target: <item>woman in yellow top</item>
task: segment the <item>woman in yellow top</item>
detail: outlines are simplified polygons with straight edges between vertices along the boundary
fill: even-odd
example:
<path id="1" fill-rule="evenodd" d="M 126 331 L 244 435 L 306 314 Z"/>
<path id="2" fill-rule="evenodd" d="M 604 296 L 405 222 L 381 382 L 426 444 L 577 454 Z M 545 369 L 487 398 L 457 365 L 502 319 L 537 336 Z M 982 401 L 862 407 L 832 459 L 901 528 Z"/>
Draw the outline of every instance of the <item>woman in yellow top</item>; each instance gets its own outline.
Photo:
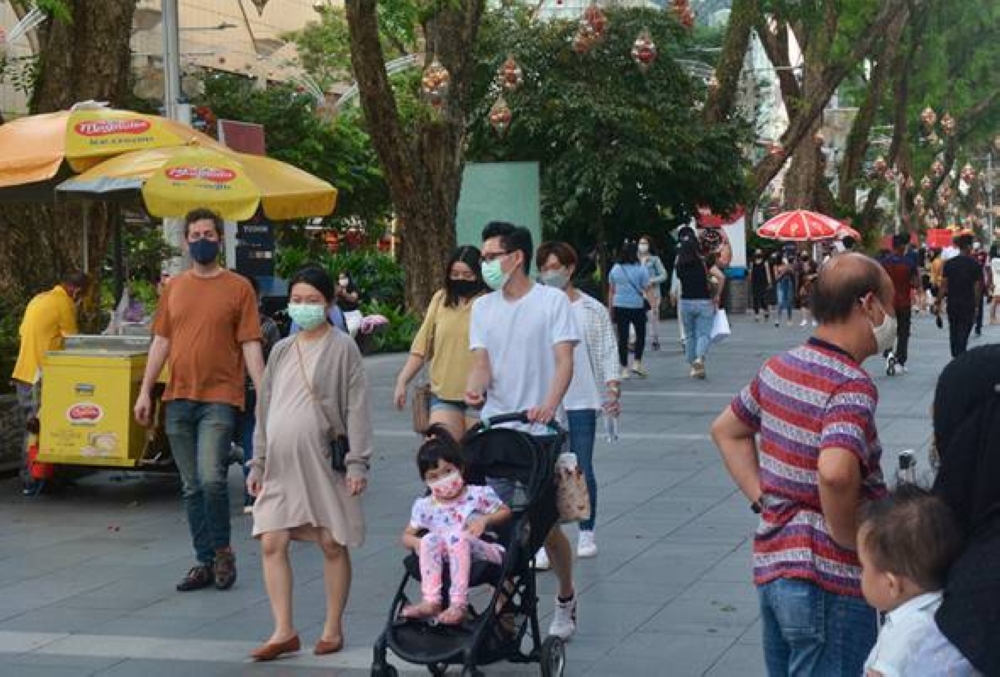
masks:
<path id="1" fill-rule="evenodd" d="M 422 325 L 411 346 L 410 355 L 397 378 L 394 396 L 395 405 L 400 409 L 405 408 L 407 387 L 426 362 L 430 362 L 431 409 L 430 424 L 442 423 L 455 439 L 461 439 L 468 427 L 478 421 L 478 413 L 467 406 L 464 401 L 467 378 L 472 366 L 472 354 L 469 348 L 469 329 L 472 301 L 486 290 L 481 271 L 480 251 L 474 246 L 461 246 L 454 251 L 445 269 L 444 288 L 436 293 L 432 299 Z"/>

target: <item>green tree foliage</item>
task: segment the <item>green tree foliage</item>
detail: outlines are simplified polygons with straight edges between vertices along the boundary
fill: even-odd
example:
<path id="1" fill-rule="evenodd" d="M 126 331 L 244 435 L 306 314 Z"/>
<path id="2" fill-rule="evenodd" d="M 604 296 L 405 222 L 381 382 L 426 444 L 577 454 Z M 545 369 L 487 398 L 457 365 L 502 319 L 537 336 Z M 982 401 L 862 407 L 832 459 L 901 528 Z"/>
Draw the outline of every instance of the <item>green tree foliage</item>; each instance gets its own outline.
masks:
<path id="1" fill-rule="evenodd" d="M 303 169 L 332 183 L 339 191 L 337 208 L 332 219 L 335 224 L 360 221 L 371 226 L 377 225 L 389 217 L 390 207 L 387 190 L 367 135 L 360 124 L 359 115 L 349 113 L 328 121 L 317 115 L 314 100 L 291 85 L 281 84 L 262 89 L 255 87 L 253 81 L 236 75 L 216 73 L 205 77 L 201 103 L 210 106 L 216 117 L 264 124 L 268 155 Z"/>
<path id="2" fill-rule="evenodd" d="M 578 54 L 570 47 L 577 23 L 564 21 L 538 22 L 519 12 L 489 13 L 484 22 L 477 50 L 478 59 L 468 154 L 469 161 L 540 161 L 541 167 L 544 221 L 548 236 L 564 237 L 576 242 L 611 241 L 686 220 L 699 204 L 725 211 L 746 197 L 746 168 L 739 143 L 748 139 L 749 130 L 739 122 L 704 123 L 700 110 L 706 95 L 706 85 L 689 77 L 675 60 L 690 46 L 690 36 L 669 13 L 642 9 L 609 9 L 607 35 L 587 54 Z M 524 70 L 524 85 L 504 95 L 514 114 L 510 128 L 502 137 L 490 127 L 488 113 L 500 90 L 495 81 L 497 70 L 509 52 Z M 642 28 L 647 28 L 660 53 L 646 73 L 641 72 L 629 55 L 634 41 Z"/>

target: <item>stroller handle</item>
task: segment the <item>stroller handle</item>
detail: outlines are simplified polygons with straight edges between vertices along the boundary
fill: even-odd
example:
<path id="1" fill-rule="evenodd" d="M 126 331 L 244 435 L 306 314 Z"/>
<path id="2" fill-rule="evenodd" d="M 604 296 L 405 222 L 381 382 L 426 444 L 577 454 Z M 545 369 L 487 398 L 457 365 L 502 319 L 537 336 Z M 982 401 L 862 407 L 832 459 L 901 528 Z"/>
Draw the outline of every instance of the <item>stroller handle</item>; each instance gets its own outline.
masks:
<path id="1" fill-rule="evenodd" d="M 532 423 L 528 418 L 528 411 L 526 411 L 497 415 L 483 420 L 480 424 L 485 431 L 492 427 L 509 423 L 519 423 L 528 424 Z M 554 417 L 549 423 L 545 424 L 554 434 L 561 435 L 565 433 L 563 426 Z"/>

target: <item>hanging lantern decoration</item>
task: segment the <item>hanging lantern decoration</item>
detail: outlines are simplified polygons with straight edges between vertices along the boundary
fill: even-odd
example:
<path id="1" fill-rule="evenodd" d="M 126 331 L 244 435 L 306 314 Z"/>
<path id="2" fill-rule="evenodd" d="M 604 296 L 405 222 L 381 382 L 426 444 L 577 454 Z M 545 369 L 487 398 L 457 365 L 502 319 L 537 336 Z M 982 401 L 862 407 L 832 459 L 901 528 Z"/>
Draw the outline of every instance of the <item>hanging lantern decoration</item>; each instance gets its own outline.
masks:
<path id="1" fill-rule="evenodd" d="M 501 93 L 491 108 L 488 115 L 490 124 L 499 136 L 503 136 L 509 128 L 512 118 L 512 112 Z"/>
<path id="2" fill-rule="evenodd" d="M 947 203 L 951 200 L 954 194 L 953 190 L 949 186 L 942 189 L 940 194 L 941 198 Z"/>
<path id="3" fill-rule="evenodd" d="M 600 40 L 605 37 L 608 21 L 607 17 L 603 10 L 596 4 L 590 4 L 584 11 L 581 20 L 589 25 L 597 39 Z"/>
<path id="4" fill-rule="evenodd" d="M 943 145 L 943 141 L 937 134 L 937 133 L 932 131 L 927 137 L 927 141 L 930 145 L 935 146 L 939 146 Z"/>
<path id="5" fill-rule="evenodd" d="M 603 10 L 595 4 L 591 4 L 584 11 L 573 39 L 572 47 L 575 52 L 582 55 L 587 53 L 598 43 L 603 40 L 607 27 L 607 17 Z"/>
<path id="6" fill-rule="evenodd" d="M 694 27 L 695 21 L 695 15 L 690 5 L 690 0 L 674 0 L 673 7 L 673 11 L 678 22 L 685 28 L 690 30 Z"/>
<path id="7" fill-rule="evenodd" d="M 896 181 L 896 174 L 895 169 L 889 168 L 885 170 L 883 176 L 884 180 L 891 183 Z"/>
<path id="8" fill-rule="evenodd" d="M 450 73 L 440 62 L 435 54 L 430 64 L 423 71 L 421 82 L 421 90 L 426 101 L 436 109 L 440 108 L 447 97 L 450 86 Z"/>
<path id="9" fill-rule="evenodd" d="M 925 204 L 925 199 L 920 195 L 916 195 L 913 202 L 915 208 L 918 210 L 922 210 Z"/>
<path id="10" fill-rule="evenodd" d="M 973 184 L 976 179 L 976 172 L 972 165 L 967 163 L 963 167 L 961 171 L 961 178 L 965 183 L 969 184 Z"/>
<path id="11" fill-rule="evenodd" d="M 920 117 L 923 125 L 928 131 L 933 128 L 937 121 L 937 116 L 934 110 L 927 106 L 921 113 Z"/>
<path id="12" fill-rule="evenodd" d="M 512 55 L 508 55 L 498 72 L 498 81 L 505 90 L 510 91 L 514 91 L 520 87 L 523 83 L 523 73 L 521 68 Z"/>
<path id="13" fill-rule="evenodd" d="M 644 28 L 639 34 L 632 46 L 631 53 L 632 58 L 643 73 L 647 72 L 649 68 L 658 56 L 658 50 L 648 30 Z"/>
<path id="14" fill-rule="evenodd" d="M 904 187 L 908 190 L 912 190 L 915 188 L 915 184 L 914 180 L 912 176 L 907 176 L 904 183 Z"/>
<path id="15" fill-rule="evenodd" d="M 879 155 L 874 161 L 872 166 L 873 174 L 877 176 L 886 174 L 887 168 L 887 163 L 883 156 Z"/>
<path id="16" fill-rule="evenodd" d="M 927 176 L 923 176 L 920 182 L 920 186 L 922 190 L 926 191 L 930 189 L 932 185 L 932 180 Z"/>
<path id="17" fill-rule="evenodd" d="M 931 170 L 935 177 L 940 177 L 944 175 L 945 169 L 944 163 L 940 159 L 936 159 L 932 164 Z"/>
<path id="18" fill-rule="evenodd" d="M 943 133 L 947 136 L 952 136 L 956 132 L 957 122 L 949 113 L 945 113 L 941 119 L 941 126 Z"/>
<path id="19" fill-rule="evenodd" d="M 825 138 L 822 132 L 818 131 L 813 135 L 813 140 L 816 146 L 821 147 L 825 144 Z"/>

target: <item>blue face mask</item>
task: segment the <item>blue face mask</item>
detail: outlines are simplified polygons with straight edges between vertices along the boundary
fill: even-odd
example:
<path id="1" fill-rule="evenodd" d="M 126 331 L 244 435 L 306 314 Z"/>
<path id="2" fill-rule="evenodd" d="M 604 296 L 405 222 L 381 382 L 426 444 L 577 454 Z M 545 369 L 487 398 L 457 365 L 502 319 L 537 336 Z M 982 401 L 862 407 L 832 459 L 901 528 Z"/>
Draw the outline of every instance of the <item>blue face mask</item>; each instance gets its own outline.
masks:
<path id="1" fill-rule="evenodd" d="M 188 243 L 189 252 L 193 260 L 198 263 L 204 265 L 210 264 L 217 259 L 219 251 L 219 242 L 206 239 L 200 239 Z"/>
<path id="2" fill-rule="evenodd" d="M 322 304 L 314 303 L 289 303 L 287 309 L 288 315 L 298 326 L 307 331 L 314 329 L 322 325 L 326 320 L 326 309 Z"/>

